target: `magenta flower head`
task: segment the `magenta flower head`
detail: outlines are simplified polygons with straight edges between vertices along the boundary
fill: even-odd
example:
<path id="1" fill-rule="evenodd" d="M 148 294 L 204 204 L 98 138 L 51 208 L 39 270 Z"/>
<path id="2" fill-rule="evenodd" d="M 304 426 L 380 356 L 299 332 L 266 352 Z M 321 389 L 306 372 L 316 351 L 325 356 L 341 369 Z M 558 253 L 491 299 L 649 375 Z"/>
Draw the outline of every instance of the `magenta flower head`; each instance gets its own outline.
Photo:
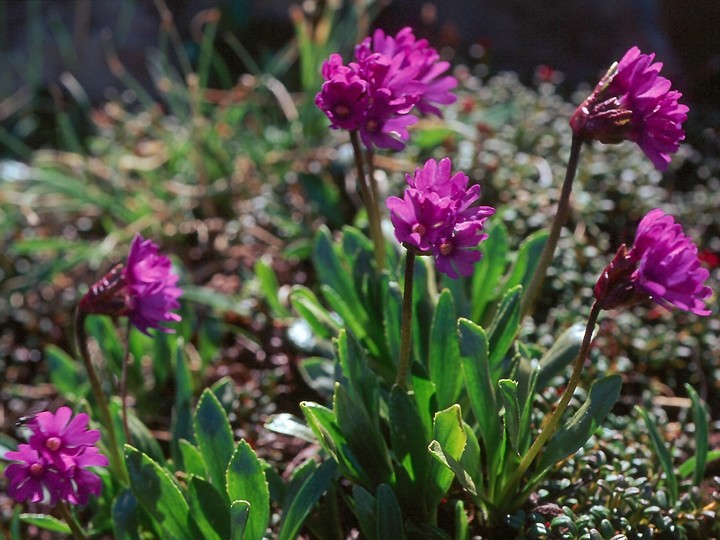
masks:
<path id="1" fill-rule="evenodd" d="M 637 47 L 631 47 L 619 62 L 611 67 L 589 97 L 580 105 L 571 118 L 570 123 L 574 133 L 587 140 L 597 140 L 604 143 L 616 143 L 626 140 L 635 141 L 658 170 L 665 170 L 670 162 L 670 155 L 678 150 L 679 144 L 684 138 L 682 124 L 687 118 L 688 107 L 678 103 L 681 93 L 671 89 L 671 81 L 659 75 L 662 63 L 653 63 L 654 54 L 642 54 Z"/>
<path id="2" fill-rule="evenodd" d="M 710 272 L 701 266 L 697 248 L 690 238 L 683 234 L 682 227 L 660 209 L 654 209 L 641 220 L 637 230 L 634 245 L 628 250 L 625 245 L 621 246 L 613 260 L 603 272 L 594 289 L 596 299 L 601 309 L 610 309 L 631 304 L 649 298 L 668 309 L 672 306 L 704 316 L 712 314 L 706 305 L 705 299 L 712 295 L 712 290 L 704 284 Z"/>
<path id="3" fill-rule="evenodd" d="M 181 317 L 172 311 L 179 308 L 178 298 L 183 292 L 176 284 L 179 278 L 174 272 L 169 258 L 159 253 L 157 244 L 137 234 L 132 243 L 126 264 L 116 266 L 98 282 L 91 287 L 89 292 L 80 300 L 79 309 L 86 314 L 103 314 L 115 317 L 128 316 L 132 325 L 149 336 L 149 329 L 153 328 L 166 332 L 173 332 L 161 323 L 180 321 Z"/>
<path id="4" fill-rule="evenodd" d="M 440 61 L 438 53 L 424 40 L 417 40 L 409 28 L 404 28 L 394 37 L 386 35 L 382 30 L 376 30 L 372 38 L 367 38 L 355 48 L 354 62 L 344 65 L 340 56 L 334 53 L 323 65 L 322 72 L 325 81 L 314 102 L 330 119 L 332 129 L 358 130 L 366 147 L 390 148 L 396 150 L 402 149 L 409 136 L 407 128 L 418 120 L 409 113 L 415 108 L 422 114 L 441 114 L 437 105 L 451 104 L 457 99 L 452 90 L 457 84 L 457 79 L 444 73 L 451 67 L 448 62 Z"/>
<path id="5" fill-rule="evenodd" d="M 476 248 L 487 236 L 483 231 L 483 223 L 496 211 L 490 206 L 471 206 L 480 198 L 480 188 L 477 184 L 468 188 L 469 178 L 462 172 L 451 174 L 452 165 L 449 158 L 444 158 L 440 162 L 430 159 L 411 176 L 406 177 L 409 186 L 405 191 L 403 198 L 389 197 L 386 202 L 397 240 L 419 255 L 432 255 L 439 271 L 454 279 L 471 274 L 474 263 L 480 260 L 482 253 Z"/>
<path id="6" fill-rule="evenodd" d="M 5 458 L 17 462 L 9 464 L 5 471 L 5 475 L 8 479 L 8 494 L 17 501 L 40 502 L 46 500 L 53 506 L 59 501 L 67 501 L 73 504 L 86 504 L 90 495 L 100 495 L 102 484 L 100 478 L 87 467 L 108 466 L 108 459 L 94 446 L 100 437 L 98 430 L 87 430 L 88 416 L 82 412 L 73 418 L 71 410 L 67 407 L 62 407 L 55 413 L 45 411 L 39 414 L 27 425 L 31 432 L 28 444 L 20 444 L 17 451 L 6 452 Z"/>

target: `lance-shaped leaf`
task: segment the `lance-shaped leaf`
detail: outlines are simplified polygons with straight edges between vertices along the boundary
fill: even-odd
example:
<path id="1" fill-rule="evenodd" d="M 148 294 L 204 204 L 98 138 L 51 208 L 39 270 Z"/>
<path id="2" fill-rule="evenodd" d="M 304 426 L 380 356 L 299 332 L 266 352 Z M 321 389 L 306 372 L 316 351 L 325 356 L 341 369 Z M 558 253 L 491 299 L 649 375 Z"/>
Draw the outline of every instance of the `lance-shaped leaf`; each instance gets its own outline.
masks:
<path id="1" fill-rule="evenodd" d="M 195 414 L 193 418 L 196 440 L 205 462 L 208 468 L 209 480 L 221 493 L 225 493 L 225 473 L 229 462 L 234 450 L 234 441 L 230 424 L 224 409 L 219 400 L 210 389 L 205 389 L 196 408 Z"/>
<path id="2" fill-rule="evenodd" d="M 246 501 L 250 506 L 250 511 L 245 528 L 244 540 L 261 540 L 267 528 L 270 514 L 269 495 L 269 489 L 262 464 L 250 446 L 245 440 L 240 440 L 227 468 L 227 494 L 231 501 Z"/>
<path id="3" fill-rule="evenodd" d="M 461 409 L 457 404 L 435 414 L 433 430 L 433 440 L 430 445 L 429 449 L 435 458 L 430 467 L 429 480 L 426 490 L 426 498 L 429 508 L 433 508 L 438 505 L 447 492 L 452 482 L 454 472 L 449 464 L 459 461 L 465 448 L 467 438 L 464 430 Z"/>
<path id="4" fill-rule="evenodd" d="M 587 399 L 573 416 L 552 437 L 547 445 L 540 461 L 538 470 L 543 471 L 563 459 L 571 455 L 583 446 L 594 433 L 615 404 L 619 396 L 622 383 L 620 375 L 610 375 L 596 381 L 591 387 Z"/>
<path id="5" fill-rule="evenodd" d="M 435 384 L 438 404 L 440 408 L 448 407 L 456 402 L 462 387 L 462 369 L 457 335 L 456 331 L 457 317 L 452 295 L 449 290 L 444 290 L 440 295 L 434 314 L 430 334 L 428 366 L 431 380 Z"/>
<path id="6" fill-rule="evenodd" d="M 289 504 L 283 511 L 283 520 L 278 538 L 278 540 L 294 540 L 304 521 L 320 498 L 326 491 L 337 469 L 337 463 L 333 460 L 326 460 L 309 475 L 304 481 Z"/>

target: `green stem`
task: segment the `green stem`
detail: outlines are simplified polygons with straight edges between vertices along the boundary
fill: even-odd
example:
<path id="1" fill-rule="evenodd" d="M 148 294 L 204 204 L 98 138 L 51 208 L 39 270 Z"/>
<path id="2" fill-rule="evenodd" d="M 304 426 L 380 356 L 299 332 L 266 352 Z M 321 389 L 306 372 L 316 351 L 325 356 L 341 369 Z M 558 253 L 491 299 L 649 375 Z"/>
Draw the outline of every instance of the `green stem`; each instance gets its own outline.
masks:
<path id="1" fill-rule="evenodd" d="M 576 172 L 583 140 L 580 136 L 574 134 L 572 139 L 571 150 L 556 214 L 546 243 L 535 271 L 524 295 L 521 306 L 521 319 L 526 316 L 534 304 L 539 294 L 548 268 L 552 261 L 562 228 L 567 219 L 570 206 L 570 197 L 573 182 Z"/>
<path id="2" fill-rule="evenodd" d="M 498 501 L 505 502 L 515 495 L 514 491 L 520 480 L 550 438 L 554 434 L 579 382 L 583 367 L 592 339 L 592 335 L 601 309 L 596 301 L 591 309 L 581 347 L 575 362 L 572 374 L 556 408 L 543 423 L 545 427 L 527 452 L 503 489 Z"/>
<path id="3" fill-rule="evenodd" d="M 368 176 L 371 194 L 374 201 L 375 218 L 377 222 L 377 228 L 378 236 L 375 240 L 379 247 L 376 251 L 376 257 L 379 257 L 378 262 L 379 268 L 384 268 L 385 249 L 384 236 L 382 233 L 382 223 L 379 204 L 380 198 L 378 186 L 374 173 L 374 154 L 371 149 L 367 149 L 366 154 L 366 161 L 368 169 Z"/>
<path id="4" fill-rule="evenodd" d="M 397 372 L 396 382 L 401 388 L 406 388 L 406 381 L 410 363 L 411 340 L 412 318 L 413 292 L 413 287 L 415 256 L 414 252 L 408 250 L 406 254 L 404 283 L 402 312 L 401 333 L 400 353 Z"/>
<path id="5" fill-rule="evenodd" d="M 109 458 L 111 466 L 116 475 L 125 483 L 128 481 L 126 471 L 119 453 L 118 441 L 107 401 L 99 378 L 91 360 L 87 342 L 87 336 L 85 328 L 85 322 L 87 314 L 79 308 L 76 315 L 75 327 L 78 348 L 86 370 L 102 421 L 107 431 L 109 442 Z"/>
<path id="6" fill-rule="evenodd" d="M 60 501 L 57 505 L 57 508 L 61 516 L 71 530 L 73 537 L 77 540 L 87 540 L 87 535 L 85 534 L 77 520 L 64 501 Z"/>
<path id="7" fill-rule="evenodd" d="M 350 138 L 353 148 L 358 179 L 359 186 L 368 217 L 370 233 L 373 243 L 376 262 L 376 269 L 377 275 L 381 273 L 384 267 L 384 242 L 382 235 L 379 210 L 368 180 L 363 162 L 363 156 L 357 131 L 350 131 Z"/>
<path id="8" fill-rule="evenodd" d="M 129 336 L 131 328 L 131 325 L 128 318 L 126 334 L 126 343 L 125 354 L 123 360 L 122 371 L 120 385 L 121 406 L 122 416 L 122 421 L 125 437 L 128 444 L 132 444 L 132 440 L 128 424 L 127 409 L 127 371 L 130 358 L 129 347 Z"/>

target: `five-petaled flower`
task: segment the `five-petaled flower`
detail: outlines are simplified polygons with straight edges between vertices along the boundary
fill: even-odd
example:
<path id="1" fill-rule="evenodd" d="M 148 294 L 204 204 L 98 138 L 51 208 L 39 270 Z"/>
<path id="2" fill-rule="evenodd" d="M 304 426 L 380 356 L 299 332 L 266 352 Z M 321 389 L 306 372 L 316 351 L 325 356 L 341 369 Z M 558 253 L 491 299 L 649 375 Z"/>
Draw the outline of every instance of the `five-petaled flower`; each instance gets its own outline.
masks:
<path id="1" fill-rule="evenodd" d="M 441 61 L 438 52 L 423 39 L 416 39 L 410 28 L 406 27 L 392 37 L 379 30 L 356 46 L 354 62 L 344 65 L 339 54 L 332 54 L 322 67 L 322 74 L 325 81 L 314 102 L 331 120 L 331 128 L 358 131 L 363 142 L 368 148 L 377 147 L 401 150 L 409 137 L 408 126 L 417 122 L 417 118 L 409 114 L 415 108 L 421 113 L 442 115 L 437 105 L 452 104 L 457 98 L 451 91 L 457 86 L 457 79 L 444 73 L 450 68 L 449 62 Z"/>
<path id="2" fill-rule="evenodd" d="M 132 243 L 126 264 L 117 266 L 96 283 L 80 301 L 79 308 L 82 312 L 90 314 L 106 314 L 114 317 L 127 316 L 132 324 L 142 332 L 149 335 L 149 329 L 153 328 L 166 332 L 173 331 L 161 324 L 181 320 L 180 316 L 172 311 L 179 308 L 178 298 L 183 292 L 176 284 L 179 278 L 172 268 L 172 264 L 169 258 L 159 253 L 157 244 L 137 234 Z"/>
<path id="3" fill-rule="evenodd" d="M 409 187 L 405 191 L 403 198 L 389 197 L 386 202 L 397 240 L 420 255 L 432 255 L 439 271 L 454 279 L 471 274 L 474 263 L 481 259 L 482 254 L 476 247 L 488 236 L 483 231 L 483 223 L 496 211 L 490 206 L 472 206 L 480 197 L 480 186 L 476 184 L 468 188 L 469 178 L 462 172 L 451 174 L 452 163 L 448 157 L 439 162 L 431 158 L 411 176 L 406 176 Z"/>
<path id="4" fill-rule="evenodd" d="M 680 224 L 675 223 L 673 217 L 658 209 L 653 209 L 639 223 L 633 246 L 629 249 L 623 244 L 612 261 L 603 272 L 594 289 L 596 299 L 601 309 L 610 309 L 631 304 L 649 298 L 667 308 L 674 306 L 703 316 L 710 315 L 711 311 L 707 309 L 705 299 L 712 295 L 712 290 L 704 284 L 710 272 L 701 266 L 696 245 L 683 232 Z"/>
<path id="5" fill-rule="evenodd" d="M 620 61 L 611 67 L 588 98 L 577 108 L 570 121 L 574 133 L 586 140 L 597 140 L 604 143 L 616 143 L 626 140 L 636 142 L 658 170 L 665 170 L 671 160 L 670 155 L 678 150 L 679 144 L 684 138 L 682 124 L 687 118 L 688 107 L 677 102 L 682 93 L 671 89 L 671 81 L 659 75 L 662 63 L 653 63 L 654 54 L 642 54 L 637 47 L 631 47 Z"/>
<path id="6" fill-rule="evenodd" d="M 82 505 L 86 504 L 90 495 L 100 495 L 102 484 L 100 478 L 87 467 L 108 466 L 108 459 L 99 452 L 95 445 L 100 437 L 98 430 L 87 430 L 88 418 L 87 414 L 81 413 L 72 418 L 72 411 L 67 407 L 61 407 L 54 413 L 47 411 L 40 413 L 27 424 L 31 434 L 27 444 L 20 444 L 17 451 L 6 452 L 5 458 L 14 461 L 5 470 L 5 476 L 9 479 L 7 493 L 17 501 L 41 502 L 45 501 L 54 506 L 59 500 Z"/>

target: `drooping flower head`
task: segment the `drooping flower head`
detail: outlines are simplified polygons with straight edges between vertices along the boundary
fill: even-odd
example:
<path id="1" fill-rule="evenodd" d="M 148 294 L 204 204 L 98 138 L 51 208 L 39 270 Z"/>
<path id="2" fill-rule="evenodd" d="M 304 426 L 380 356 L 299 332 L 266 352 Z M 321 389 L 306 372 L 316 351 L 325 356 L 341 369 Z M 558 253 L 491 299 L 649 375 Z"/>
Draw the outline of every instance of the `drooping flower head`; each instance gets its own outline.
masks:
<path id="1" fill-rule="evenodd" d="M 648 213 L 639 224 L 633 246 L 629 249 L 623 244 L 614 259 L 603 272 L 595 287 L 595 296 L 601 308 L 610 309 L 650 298 L 666 308 L 676 307 L 703 316 L 710 315 L 711 311 L 707 309 L 705 299 L 712 295 L 712 290 L 705 284 L 710 272 L 701 266 L 696 245 L 683 233 L 681 225 L 676 223 L 673 218 L 658 208 Z"/>
<path id="2" fill-rule="evenodd" d="M 355 47 L 354 61 L 344 66 L 340 55 L 334 54 L 323 64 L 322 73 L 325 81 L 314 102 L 330 119 L 332 129 L 358 130 L 363 142 L 369 148 L 376 147 L 400 150 L 409 137 L 407 127 L 418 120 L 409 114 L 415 108 L 422 114 L 442 114 L 436 105 L 453 103 L 457 97 L 451 92 L 458 82 L 453 76 L 444 75 L 450 66 L 448 62 L 440 61 L 438 53 L 423 39 L 417 40 L 409 27 L 401 29 L 393 38 L 379 29 Z"/>
<path id="3" fill-rule="evenodd" d="M 665 170 L 684 137 L 682 126 L 687 117 L 688 107 L 677 102 L 683 94 L 671 88 L 671 82 L 658 74 L 663 64 L 659 62 L 653 63 L 655 54 L 642 54 L 636 46 L 628 50 L 620 61 L 612 66 L 591 94 L 574 113 L 570 121 L 573 131 L 587 140 L 597 140 L 604 143 L 616 143 L 626 140 L 636 142 L 658 170 Z"/>
<path id="4" fill-rule="evenodd" d="M 20 444 L 17 451 L 6 452 L 5 458 L 14 461 L 5 470 L 5 474 L 8 479 L 8 494 L 17 501 L 40 502 L 46 500 L 50 505 L 54 505 L 59 501 L 67 501 L 73 504 L 86 504 L 90 495 L 99 495 L 102 486 L 100 478 L 87 467 L 108 466 L 108 459 L 99 452 L 95 445 L 100 436 L 98 430 L 87 430 L 88 415 L 80 414 L 73 418 L 71 410 L 67 407 L 62 407 L 55 413 L 46 411 L 39 414 L 26 426 L 32 431 L 27 444 Z"/>
<path id="5" fill-rule="evenodd" d="M 181 320 L 180 316 L 172 311 L 179 308 L 178 298 L 183 292 L 177 285 L 178 275 L 173 271 L 170 259 L 159 253 L 157 244 L 137 234 L 133 240 L 128 256 L 127 263 L 118 265 L 91 287 L 89 291 L 80 301 L 78 309 L 89 314 L 103 314 L 113 316 L 128 316 L 131 324 L 147 335 L 152 327 L 168 333 L 173 331 L 161 324 Z"/>
<path id="6" fill-rule="evenodd" d="M 483 256 L 477 247 L 487 236 L 483 231 L 483 223 L 496 211 L 490 206 L 471 206 L 480 198 L 480 188 L 477 184 L 468 188 L 469 178 L 462 172 L 451 174 L 452 163 L 448 157 L 438 162 L 433 159 L 428 160 L 423 167 L 416 170 L 413 176 L 406 175 L 408 185 L 402 199 L 390 196 L 386 202 L 397 240 L 420 255 L 432 255 L 439 271 L 454 279 L 472 274 L 473 265 Z"/>

